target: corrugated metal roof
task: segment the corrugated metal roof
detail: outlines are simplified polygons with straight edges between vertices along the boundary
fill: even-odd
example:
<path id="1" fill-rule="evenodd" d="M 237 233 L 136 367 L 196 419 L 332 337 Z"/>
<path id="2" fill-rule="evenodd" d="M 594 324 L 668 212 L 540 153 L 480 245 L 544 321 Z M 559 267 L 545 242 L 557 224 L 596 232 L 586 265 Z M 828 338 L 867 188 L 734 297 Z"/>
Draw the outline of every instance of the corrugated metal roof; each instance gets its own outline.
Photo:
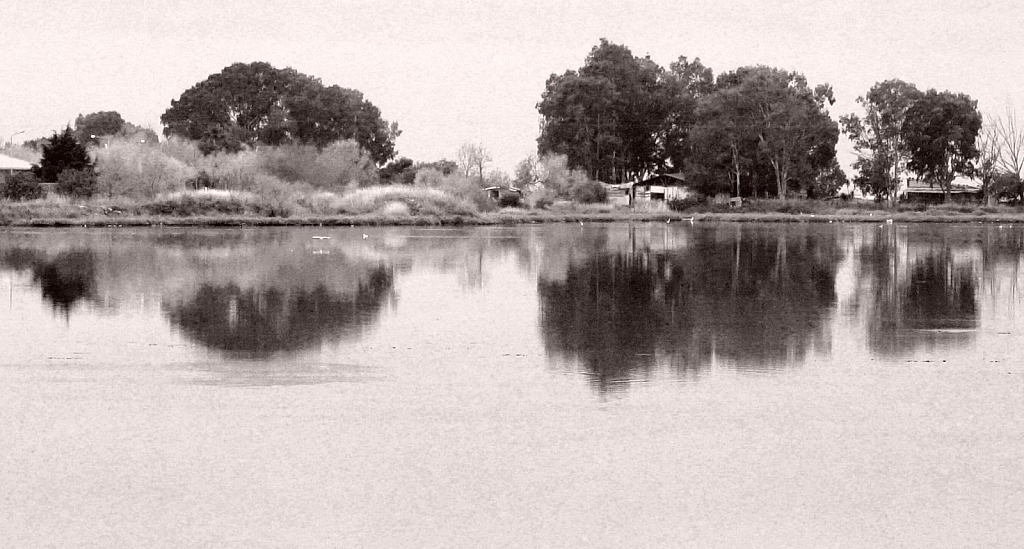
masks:
<path id="1" fill-rule="evenodd" d="M 649 178 L 636 183 L 642 185 L 649 185 L 656 181 L 663 181 L 667 179 L 684 183 L 686 182 L 684 174 L 680 172 L 681 173 L 664 174 L 660 174 L 650 177 Z"/>

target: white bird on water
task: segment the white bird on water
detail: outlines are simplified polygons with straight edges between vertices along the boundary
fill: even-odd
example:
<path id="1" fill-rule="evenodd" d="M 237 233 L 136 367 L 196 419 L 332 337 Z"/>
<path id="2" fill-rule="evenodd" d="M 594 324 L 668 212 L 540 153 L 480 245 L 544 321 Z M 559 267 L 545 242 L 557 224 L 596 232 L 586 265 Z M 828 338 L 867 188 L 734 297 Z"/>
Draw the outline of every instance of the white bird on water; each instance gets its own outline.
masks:
<path id="1" fill-rule="evenodd" d="M 332 237 L 328 236 L 314 236 L 311 238 L 319 240 L 329 239 Z"/>
<path id="2" fill-rule="evenodd" d="M 362 238 L 364 239 L 368 238 L 368 235 L 364 233 L 363 235 L 362 233 Z"/>

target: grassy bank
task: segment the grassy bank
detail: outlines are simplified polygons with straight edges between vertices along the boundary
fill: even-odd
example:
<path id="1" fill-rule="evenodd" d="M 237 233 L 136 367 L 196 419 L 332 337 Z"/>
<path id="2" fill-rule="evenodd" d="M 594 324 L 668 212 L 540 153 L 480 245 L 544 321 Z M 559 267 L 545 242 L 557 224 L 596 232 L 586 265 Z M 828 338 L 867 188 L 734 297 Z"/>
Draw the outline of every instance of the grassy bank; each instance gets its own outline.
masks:
<path id="1" fill-rule="evenodd" d="M 749 201 L 740 210 L 714 205 L 703 205 L 679 212 L 662 209 L 639 209 L 617 208 L 606 204 L 584 205 L 561 202 L 543 209 L 509 208 L 481 211 L 473 203 L 437 190 L 405 187 L 372 187 L 341 195 L 318 193 L 284 198 L 263 196 L 242 192 L 208 191 L 181 192 L 163 195 L 151 200 L 99 199 L 76 201 L 55 197 L 23 202 L 0 201 L 0 226 L 137 226 L 160 225 L 186 226 L 391 225 L 475 225 L 631 221 L 696 222 L 719 221 L 744 222 L 880 222 L 999 223 L 1024 223 L 1024 209 L 1005 206 L 981 207 L 970 205 L 948 205 L 887 208 L 873 203 L 848 203 L 835 201 L 777 200 Z"/>

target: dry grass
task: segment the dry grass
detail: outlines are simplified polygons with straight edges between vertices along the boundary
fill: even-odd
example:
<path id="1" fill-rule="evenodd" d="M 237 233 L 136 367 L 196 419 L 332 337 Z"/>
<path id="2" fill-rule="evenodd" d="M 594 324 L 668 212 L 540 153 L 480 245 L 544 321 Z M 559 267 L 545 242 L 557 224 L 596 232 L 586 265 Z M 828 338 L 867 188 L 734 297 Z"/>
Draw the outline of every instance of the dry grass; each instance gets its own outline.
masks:
<path id="1" fill-rule="evenodd" d="M 410 214 L 415 215 L 445 216 L 452 215 L 475 215 L 478 209 L 470 202 L 437 189 L 419 187 L 397 186 L 374 186 L 355 190 L 342 196 L 338 202 L 339 213 L 358 214 L 385 213 L 386 208 L 395 211 L 394 203 L 402 203 L 407 207 Z"/>
<path id="2" fill-rule="evenodd" d="M 218 190 L 201 190 L 199 191 L 184 191 L 162 195 L 153 201 L 141 205 L 139 209 L 144 213 L 149 215 L 183 217 L 221 215 L 251 215 L 273 217 L 288 217 L 280 212 L 274 213 L 273 206 L 268 205 L 264 199 L 250 192 L 245 192 Z"/>

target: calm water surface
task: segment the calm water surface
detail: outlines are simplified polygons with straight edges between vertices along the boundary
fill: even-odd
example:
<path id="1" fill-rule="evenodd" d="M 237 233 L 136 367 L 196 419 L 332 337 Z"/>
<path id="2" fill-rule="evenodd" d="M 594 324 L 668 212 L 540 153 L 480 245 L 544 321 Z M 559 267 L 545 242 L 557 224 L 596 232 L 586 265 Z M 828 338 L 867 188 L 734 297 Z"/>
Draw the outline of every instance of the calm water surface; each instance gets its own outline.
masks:
<path id="1" fill-rule="evenodd" d="M 394 228 L 4 230 L 0 243 L 0 547 L 921 547 L 1019 547 L 1024 541 L 1024 379 L 1023 226 L 670 224 L 661 223 L 448 229 Z"/>

